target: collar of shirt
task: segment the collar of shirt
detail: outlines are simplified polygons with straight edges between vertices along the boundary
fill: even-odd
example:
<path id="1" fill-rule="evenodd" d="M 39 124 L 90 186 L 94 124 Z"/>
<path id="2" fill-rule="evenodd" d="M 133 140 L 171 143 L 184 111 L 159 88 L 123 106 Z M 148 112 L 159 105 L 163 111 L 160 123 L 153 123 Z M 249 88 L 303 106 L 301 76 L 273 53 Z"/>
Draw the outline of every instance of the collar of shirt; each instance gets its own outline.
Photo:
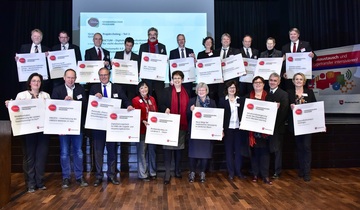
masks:
<path id="1" fill-rule="evenodd" d="M 272 91 L 274 94 L 278 88 L 277 86 L 276 88 L 272 89 L 269 90 Z"/>
<path id="2" fill-rule="evenodd" d="M 69 48 L 69 43 L 64 44 L 66 45 L 61 44 L 61 50 L 63 50 L 63 46 L 65 46 L 65 50 L 68 50 Z"/>
<path id="3" fill-rule="evenodd" d="M 31 49 L 31 53 L 34 53 L 35 51 L 35 46 L 39 47 L 38 48 L 38 52 L 41 53 L 42 52 L 41 48 L 41 44 L 42 43 L 38 44 L 33 43 Z"/>
<path id="4" fill-rule="evenodd" d="M 225 100 L 229 100 L 229 96 L 227 94 L 225 97 Z M 236 96 L 235 99 L 236 100 L 240 97 Z"/>

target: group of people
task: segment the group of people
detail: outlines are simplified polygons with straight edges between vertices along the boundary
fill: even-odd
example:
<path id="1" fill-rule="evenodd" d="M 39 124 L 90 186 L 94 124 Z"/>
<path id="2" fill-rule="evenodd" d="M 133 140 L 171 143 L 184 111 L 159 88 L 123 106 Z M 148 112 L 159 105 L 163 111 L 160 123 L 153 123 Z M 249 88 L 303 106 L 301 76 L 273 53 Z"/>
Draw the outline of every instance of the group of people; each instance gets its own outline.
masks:
<path id="1" fill-rule="evenodd" d="M 194 182 L 198 171 L 200 181 L 205 183 L 208 162 L 212 157 L 213 141 L 188 138 L 191 131 L 191 122 L 192 112 L 195 107 L 224 108 L 223 138 L 229 179 L 233 180 L 236 176 L 242 179 L 246 177 L 242 174 L 242 157 L 247 156 L 251 158 L 251 172 L 253 176 L 252 181 L 257 182 L 260 177 L 267 184 L 273 184 L 269 177 L 270 152 L 275 152 L 275 172 L 272 178 L 279 178 L 282 170 L 282 144 L 285 131 L 285 123 L 294 104 L 307 103 L 317 101 L 312 91 L 306 87 L 306 79 L 303 73 L 295 74 L 291 81 L 293 85 L 288 85 L 286 72 L 281 72 L 282 76 L 275 73 L 271 74 L 270 78 L 255 77 L 251 84 L 238 82 L 240 78 L 235 78 L 219 84 L 206 84 L 201 82 L 196 85 L 195 95 L 192 90 L 193 83 L 184 83 L 184 74 L 180 71 L 174 71 L 171 75 L 171 84 L 166 89 L 163 81 L 144 79 L 137 85 L 114 84 L 110 82 L 111 65 L 110 52 L 101 47 L 103 36 L 99 33 L 95 33 L 93 37 L 94 46 L 86 51 L 84 60 L 104 60 L 104 66 L 98 72 L 100 83 L 89 85 L 89 94 L 100 98 L 105 97 L 122 99 L 122 107 L 128 110 L 141 109 L 140 141 L 137 145 L 138 171 L 138 178 L 145 181 L 157 178 L 156 145 L 145 144 L 145 136 L 149 111 L 180 114 L 180 124 L 178 142 L 177 147 L 163 146 L 165 168 L 164 185 L 169 184 L 171 179 L 171 161 L 174 154 L 175 167 L 174 174 L 175 178 L 182 178 L 181 166 L 182 152 L 188 139 L 188 152 L 190 172 L 188 176 L 189 182 Z M 25 181 L 29 192 L 33 192 L 37 189 L 46 189 L 44 182 L 44 175 L 49 137 L 41 133 L 24 135 L 23 141 Z M 269 136 L 261 133 L 244 131 L 239 129 L 245 98 L 272 101 L 278 104 L 278 112 L 273 136 Z M 196 58 L 193 50 L 185 47 L 185 37 L 182 33 L 177 36 L 178 47 L 170 52 L 170 59 L 190 57 L 197 59 L 219 56 L 223 58 L 242 53 L 244 57 L 257 59 L 259 55 L 258 50 L 251 48 L 252 36 L 246 35 L 243 40 L 243 49 L 230 48 L 231 38 L 226 32 L 221 38 L 222 48 L 214 50 L 214 41 L 212 37 L 203 38 L 204 51 L 198 53 Z M 81 148 L 83 136 L 79 135 L 59 135 L 60 145 L 60 161 L 62 169 L 62 188 L 69 188 L 71 179 L 70 154 L 73 153 L 74 170 L 76 181 L 82 187 L 88 186 L 88 182 L 83 178 L 83 153 Z M 104 148 L 107 148 L 107 175 L 108 181 L 115 185 L 119 184 L 116 174 L 116 159 L 117 143 L 105 141 L 106 131 L 92 130 L 92 136 L 95 156 L 96 176 L 94 187 L 99 186 L 103 180 L 103 167 Z M 69 69 L 64 72 L 63 82 L 59 79 L 55 79 L 58 85 L 51 89 L 51 99 L 80 100 L 86 112 L 87 95 L 83 86 L 76 83 L 76 70 Z M 140 58 L 143 52 L 166 54 L 166 46 L 158 42 L 158 30 L 152 27 L 148 31 L 148 42 L 140 45 L 139 56 L 133 52 L 134 39 L 129 37 L 124 40 L 125 50 L 117 53 L 114 58 L 141 62 Z M 308 42 L 300 41 L 298 29 L 294 28 L 289 31 L 291 43 L 285 45 L 281 52 L 275 49 L 275 38 L 267 38 L 267 50 L 261 53 L 260 57 L 281 57 L 287 52 L 309 52 L 310 57 L 316 58 Z M 295 136 L 298 151 L 299 163 L 299 175 L 306 181 L 310 181 L 311 149 L 311 135 Z M 40 89 L 45 84 L 41 74 L 33 73 L 26 82 L 26 90 L 18 94 L 16 99 L 50 98 L 49 94 Z M 32 43 L 21 47 L 20 53 L 31 53 L 46 52 L 51 49 L 41 45 L 42 33 L 39 29 L 34 29 L 31 35 Z M 81 61 L 81 55 L 78 47 L 68 42 L 70 38 L 66 32 L 59 32 L 59 43 L 50 50 L 60 50 L 75 49 L 76 59 Z M 286 91 L 279 88 L 281 77 L 285 78 Z"/>

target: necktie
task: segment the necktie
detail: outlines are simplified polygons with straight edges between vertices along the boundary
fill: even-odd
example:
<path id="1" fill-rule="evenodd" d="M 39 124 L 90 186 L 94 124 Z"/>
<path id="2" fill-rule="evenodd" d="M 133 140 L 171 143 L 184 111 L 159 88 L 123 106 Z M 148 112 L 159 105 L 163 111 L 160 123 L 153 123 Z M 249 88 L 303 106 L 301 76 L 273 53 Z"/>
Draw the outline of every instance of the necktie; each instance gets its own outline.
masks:
<path id="1" fill-rule="evenodd" d="M 63 49 L 61 50 L 66 50 L 65 45 L 63 45 Z"/>
<path id="2" fill-rule="evenodd" d="M 185 58 L 184 49 L 181 49 L 181 58 Z"/>
<path id="3" fill-rule="evenodd" d="M 225 59 L 226 57 L 226 50 L 228 49 L 223 49 L 223 54 L 222 59 Z"/>
<path id="4" fill-rule="evenodd" d="M 295 53 L 296 51 L 296 43 L 297 42 L 293 43 L 293 48 L 292 52 Z"/>
<path id="5" fill-rule="evenodd" d="M 104 87 L 103 92 L 103 97 L 108 97 L 106 86 L 107 85 L 103 85 L 103 89 Z"/>
<path id="6" fill-rule="evenodd" d="M 248 48 L 246 48 L 246 52 L 247 58 L 251 58 L 249 53 Z"/>
<path id="7" fill-rule="evenodd" d="M 35 53 L 39 53 L 38 46 L 39 45 L 35 45 Z"/>
<path id="8" fill-rule="evenodd" d="M 98 52 L 97 56 L 98 54 L 98 59 L 101 60 L 102 60 L 102 54 L 100 48 L 98 48 Z"/>

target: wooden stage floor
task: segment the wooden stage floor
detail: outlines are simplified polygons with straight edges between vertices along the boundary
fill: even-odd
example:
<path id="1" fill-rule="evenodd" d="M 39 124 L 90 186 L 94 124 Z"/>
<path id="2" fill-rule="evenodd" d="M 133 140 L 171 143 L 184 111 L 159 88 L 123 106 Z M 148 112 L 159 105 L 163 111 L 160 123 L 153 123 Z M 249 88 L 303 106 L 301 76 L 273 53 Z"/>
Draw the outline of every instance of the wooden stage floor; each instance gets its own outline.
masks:
<path id="1" fill-rule="evenodd" d="M 46 184 L 47 190 L 38 190 L 33 193 L 28 193 L 24 187 L 23 174 L 19 173 L 12 174 L 12 191 L 11 202 L 2 209 L 37 209 L 127 209 L 156 209 L 177 209 L 181 210 L 190 209 L 293 209 L 307 209 L 311 210 L 318 209 L 324 210 L 337 209 L 360 209 L 360 168 L 345 168 L 335 169 L 312 169 L 312 181 L 306 182 L 297 177 L 297 170 L 285 170 L 279 180 L 273 180 L 273 186 L 264 184 L 263 182 L 253 183 L 250 177 L 244 180 L 237 179 L 230 181 L 227 177 L 227 172 L 207 172 L 206 183 L 201 183 L 197 180 L 193 183 L 189 183 L 187 179 L 187 172 L 183 173 L 183 179 L 172 178 L 170 185 L 163 186 L 162 172 L 156 180 L 145 182 L 137 179 L 137 173 L 121 173 L 120 185 L 113 185 L 104 181 L 100 187 L 93 187 L 94 175 L 86 172 L 85 176 L 90 185 L 84 188 L 78 187 L 73 178 L 71 187 L 67 189 L 61 189 L 61 173 L 46 173 Z"/>

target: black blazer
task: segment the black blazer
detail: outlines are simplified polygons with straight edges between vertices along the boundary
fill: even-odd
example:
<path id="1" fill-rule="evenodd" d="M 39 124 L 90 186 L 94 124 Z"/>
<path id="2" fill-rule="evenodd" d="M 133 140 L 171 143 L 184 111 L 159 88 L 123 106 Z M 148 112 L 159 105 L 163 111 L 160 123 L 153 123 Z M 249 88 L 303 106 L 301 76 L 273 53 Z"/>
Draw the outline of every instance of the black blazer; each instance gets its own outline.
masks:
<path id="1" fill-rule="evenodd" d="M 223 127 L 224 131 L 229 129 L 229 124 L 231 115 L 231 111 L 230 104 L 229 100 L 225 100 L 225 97 L 221 97 L 219 101 L 219 108 L 224 108 L 224 116 Z M 240 123 L 242 116 L 244 106 L 243 108 L 243 106 L 245 98 L 241 97 L 239 97 L 236 101 L 237 105 L 238 103 L 239 105 L 237 108 L 238 115 L 239 121 Z"/>
<path id="2" fill-rule="evenodd" d="M 229 47 L 228 51 L 226 55 L 226 57 L 228 57 L 232 55 L 235 55 L 240 54 L 240 50 L 236 48 Z M 220 55 L 222 48 L 218 48 L 220 49 L 216 49 L 214 52 L 214 56 L 216 57 L 220 56 Z"/>
<path id="3" fill-rule="evenodd" d="M 99 60 L 98 57 L 97 52 L 95 47 L 93 47 L 91 48 L 86 50 L 85 53 L 85 61 L 90 60 Z M 104 59 L 102 60 L 107 61 L 109 62 L 109 68 L 107 69 L 111 69 L 110 52 L 107 50 L 103 48 L 102 49 L 104 53 Z M 105 65 L 104 67 L 106 67 Z"/>
<path id="4" fill-rule="evenodd" d="M 131 55 L 130 60 L 137 61 L 138 65 L 138 72 L 140 72 L 140 62 L 139 55 L 135 54 L 137 53 L 131 52 Z M 117 59 L 124 59 L 124 51 L 117 51 L 115 54 L 114 58 Z"/>
<path id="5" fill-rule="evenodd" d="M 272 55 L 271 53 L 271 57 L 282 57 L 283 55 L 281 51 L 274 49 Z M 261 52 L 260 57 L 261 58 L 266 58 L 270 57 L 268 50 Z"/>
<path id="6" fill-rule="evenodd" d="M 75 88 L 73 90 L 73 97 L 72 95 L 73 100 L 80 101 L 82 102 L 82 108 L 81 123 L 81 127 L 82 129 L 85 123 L 85 115 L 87 107 L 87 97 L 85 93 L 85 89 L 80 85 L 79 84 L 75 84 Z M 51 97 L 53 99 L 57 99 L 64 100 L 67 95 L 67 91 L 65 86 L 64 84 L 58 86 L 53 89 Z"/>
<path id="7" fill-rule="evenodd" d="M 140 45 L 139 52 L 139 59 L 141 62 L 142 52 L 149 52 L 150 48 L 149 50 L 149 45 L 148 43 L 144 43 Z M 164 44 L 160 43 L 157 44 L 159 55 L 160 54 L 167 55 L 166 48 Z"/>
<path id="8" fill-rule="evenodd" d="M 288 93 L 278 87 L 278 88 L 272 95 L 269 91 L 266 97 L 266 101 L 268 101 L 280 103 L 280 107 L 278 108 L 276 120 L 275 124 L 274 133 L 284 133 L 285 131 L 285 122 L 288 116 L 289 103 L 288 94 Z"/>
<path id="9" fill-rule="evenodd" d="M 32 43 L 30 44 L 25 44 L 21 45 L 21 47 L 19 51 L 19 54 L 24 53 L 30 53 L 32 45 Z M 50 51 L 50 47 L 49 49 L 48 47 L 41 44 L 40 44 L 42 52 L 43 53 L 49 51 Z"/>
<path id="10" fill-rule="evenodd" d="M 299 40 L 299 43 L 297 48 L 297 52 L 301 52 L 301 49 L 305 49 L 304 53 L 305 52 L 313 52 L 314 54 L 314 56 L 312 60 L 315 61 L 317 58 L 317 56 L 313 51 L 309 42 Z M 290 44 L 292 43 L 288 43 L 282 47 L 282 52 L 284 56 L 287 53 L 291 53 Z"/>
<path id="11" fill-rule="evenodd" d="M 82 58 L 80 50 L 78 46 L 76 45 L 70 44 L 69 42 L 69 48 L 67 49 L 74 49 L 76 60 L 77 61 L 82 61 Z M 62 50 L 61 48 L 61 44 L 56 44 L 58 45 L 54 45 L 51 50 L 52 51 L 57 51 Z"/>
<path id="12" fill-rule="evenodd" d="M 127 97 L 121 86 L 111 83 L 111 94 L 112 92 L 111 98 L 120 99 L 122 100 L 121 106 L 122 108 L 126 108 L 131 105 L 131 102 Z M 92 85 L 90 91 L 89 90 L 89 95 L 94 95 L 97 93 L 102 93 L 101 83 L 97 83 Z"/>
<path id="13" fill-rule="evenodd" d="M 202 59 L 206 58 L 215 57 L 213 50 L 211 53 L 206 53 L 205 50 L 200 52 L 199 52 L 197 56 L 197 59 Z"/>
<path id="14" fill-rule="evenodd" d="M 181 58 L 180 53 L 178 48 L 172 50 L 171 49 L 169 58 L 170 60 L 172 59 L 176 59 Z M 187 48 L 185 46 L 185 48 L 184 55 L 185 53 L 186 57 L 190 57 L 190 54 L 194 53 L 193 49 Z"/>
<path id="15" fill-rule="evenodd" d="M 252 52 L 252 54 L 251 58 L 254 59 L 258 59 L 259 57 L 259 51 L 257 49 L 251 48 L 250 48 Z M 245 51 L 243 47 L 240 48 L 241 55 L 242 53 L 243 58 L 247 58 L 246 52 Z"/>

